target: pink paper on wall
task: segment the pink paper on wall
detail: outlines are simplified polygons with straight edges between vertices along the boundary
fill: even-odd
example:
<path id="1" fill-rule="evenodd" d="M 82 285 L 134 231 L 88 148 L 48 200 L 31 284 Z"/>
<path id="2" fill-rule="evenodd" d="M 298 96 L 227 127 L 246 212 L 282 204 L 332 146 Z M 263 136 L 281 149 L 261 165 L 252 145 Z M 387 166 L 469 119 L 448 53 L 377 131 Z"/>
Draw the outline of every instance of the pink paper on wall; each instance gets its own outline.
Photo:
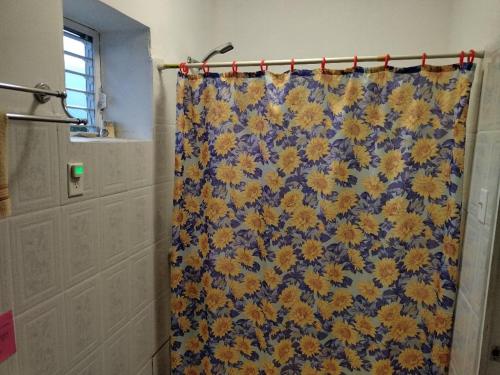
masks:
<path id="1" fill-rule="evenodd" d="M 16 348 L 13 317 L 12 311 L 8 311 L 0 315 L 0 362 L 4 361 L 16 352 Z"/>

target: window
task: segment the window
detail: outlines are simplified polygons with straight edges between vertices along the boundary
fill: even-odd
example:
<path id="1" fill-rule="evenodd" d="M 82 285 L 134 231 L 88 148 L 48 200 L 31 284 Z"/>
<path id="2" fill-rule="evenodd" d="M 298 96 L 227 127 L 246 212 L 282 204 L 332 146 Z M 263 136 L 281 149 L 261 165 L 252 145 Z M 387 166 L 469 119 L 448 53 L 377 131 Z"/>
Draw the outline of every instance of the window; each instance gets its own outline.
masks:
<path id="1" fill-rule="evenodd" d="M 88 122 L 87 127 L 77 126 L 72 126 L 70 131 L 96 131 L 101 125 L 100 113 L 97 109 L 97 97 L 100 86 L 99 34 L 94 30 L 67 19 L 64 20 L 64 34 L 63 38 L 64 54 L 65 80 L 65 86 L 67 93 L 67 98 L 66 100 L 69 113 L 74 117 L 87 119 Z"/>

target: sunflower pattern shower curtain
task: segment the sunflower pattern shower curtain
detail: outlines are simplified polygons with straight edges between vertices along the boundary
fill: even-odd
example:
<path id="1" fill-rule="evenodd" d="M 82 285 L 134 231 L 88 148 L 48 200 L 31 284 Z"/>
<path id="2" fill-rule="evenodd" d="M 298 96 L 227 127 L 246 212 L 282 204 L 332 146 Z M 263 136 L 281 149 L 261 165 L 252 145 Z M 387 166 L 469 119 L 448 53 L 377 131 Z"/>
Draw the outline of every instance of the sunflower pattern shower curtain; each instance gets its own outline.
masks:
<path id="1" fill-rule="evenodd" d="M 458 274 L 461 206 L 466 114 L 474 66 L 468 64 L 437 67 L 383 68 L 361 68 L 342 70 L 297 70 L 279 75 L 268 72 L 178 75 L 173 232 L 173 245 L 171 257 L 172 367 L 175 374 L 408 374 L 447 374 Z"/>

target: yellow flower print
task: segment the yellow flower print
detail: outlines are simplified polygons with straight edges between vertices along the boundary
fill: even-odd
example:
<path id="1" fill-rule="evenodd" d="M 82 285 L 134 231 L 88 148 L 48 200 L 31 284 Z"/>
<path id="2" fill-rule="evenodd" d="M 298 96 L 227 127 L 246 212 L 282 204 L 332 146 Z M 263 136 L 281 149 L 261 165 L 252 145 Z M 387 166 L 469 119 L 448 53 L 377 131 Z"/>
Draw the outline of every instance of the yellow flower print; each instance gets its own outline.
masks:
<path id="1" fill-rule="evenodd" d="M 190 298 L 195 299 L 199 298 L 200 291 L 200 287 L 199 284 L 192 282 L 187 282 L 185 285 L 185 295 Z"/>
<path id="2" fill-rule="evenodd" d="M 312 308 L 307 304 L 303 302 L 296 302 L 291 308 L 288 318 L 297 325 L 301 327 L 312 324 L 314 321 L 314 317 Z"/>
<path id="3" fill-rule="evenodd" d="M 306 147 L 306 154 L 307 158 L 311 161 L 317 161 L 328 154 L 329 150 L 329 145 L 327 139 L 322 137 L 313 137 L 308 143 Z"/>
<path id="4" fill-rule="evenodd" d="M 340 115 L 343 110 L 345 103 L 342 97 L 334 94 L 328 94 L 326 98 L 328 105 L 329 109 L 331 110 L 334 115 Z"/>
<path id="5" fill-rule="evenodd" d="M 214 311 L 222 307 L 226 304 L 227 300 L 225 293 L 223 290 L 213 288 L 209 288 L 206 295 L 205 302 L 210 311 Z"/>
<path id="6" fill-rule="evenodd" d="M 188 218 L 188 213 L 184 210 L 177 207 L 175 208 L 174 208 L 172 216 L 173 216 L 173 225 L 178 227 L 182 226 L 187 222 Z"/>
<path id="7" fill-rule="evenodd" d="M 304 281 L 305 283 L 313 292 L 323 296 L 329 292 L 329 283 L 325 277 L 313 271 L 313 269 L 309 269 L 305 272 Z"/>
<path id="8" fill-rule="evenodd" d="M 171 285 L 171 287 L 175 289 L 179 284 L 182 279 L 183 275 L 182 271 L 178 269 L 172 269 L 170 277 Z"/>
<path id="9" fill-rule="evenodd" d="M 287 245 L 277 250 L 276 255 L 276 263 L 279 268 L 283 271 L 288 271 L 292 266 L 296 264 L 297 259 L 294 253 L 292 246 Z"/>
<path id="10" fill-rule="evenodd" d="M 290 76 L 289 74 L 285 73 L 278 73 L 268 72 L 268 74 L 271 79 L 272 84 L 277 88 L 281 89 L 282 88 L 289 82 Z"/>
<path id="11" fill-rule="evenodd" d="M 203 319 L 204 320 L 200 320 L 199 325 L 200 335 L 203 341 L 207 342 L 209 335 L 209 329 L 207 321 Z"/>
<path id="12" fill-rule="evenodd" d="M 288 285 L 281 293 L 279 299 L 279 301 L 284 307 L 289 308 L 300 302 L 301 291 L 297 286 L 293 285 Z"/>
<path id="13" fill-rule="evenodd" d="M 300 230 L 305 231 L 312 228 L 316 226 L 317 222 L 317 218 L 315 210 L 313 208 L 306 206 L 300 206 L 295 208 L 292 214 L 292 216 L 289 220 L 289 225 L 293 226 Z"/>
<path id="14" fill-rule="evenodd" d="M 435 95 L 435 99 L 437 104 L 440 108 L 443 113 L 448 113 L 452 111 L 455 106 L 458 102 L 456 95 L 457 95 L 457 92 L 452 91 L 438 90 Z"/>
<path id="15" fill-rule="evenodd" d="M 332 309 L 332 311 L 337 312 L 341 312 L 348 308 L 352 306 L 353 300 L 352 295 L 349 291 L 340 289 L 334 293 L 331 303 Z"/>
<path id="16" fill-rule="evenodd" d="M 179 323 L 180 329 L 184 332 L 186 332 L 190 330 L 191 328 L 191 320 L 185 316 L 181 316 L 178 320 L 178 325 Z"/>
<path id="17" fill-rule="evenodd" d="M 272 290 L 276 289 L 281 282 L 282 280 L 281 276 L 277 274 L 275 270 L 271 267 L 267 267 L 266 269 L 265 267 L 263 274 L 264 278 L 264 282 L 269 286 L 270 290 Z"/>
<path id="18" fill-rule="evenodd" d="M 248 86 L 247 95 L 248 100 L 250 105 L 254 105 L 262 99 L 265 93 L 265 82 L 262 80 L 252 80 Z"/>
<path id="19" fill-rule="evenodd" d="M 396 262 L 391 258 L 385 258 L 378 260 L 375 264 L 375 269 L 374 273 L 377 280 L 379 280 L 381 284 L 385 287 L 389 286 L 398 280 L 400 274 L 397 267 Z"/>
<path id="20" fill-rule="evenodd" d="M 234 99 L 235 103 L 238 107 L 240 111 L 243 111 L 250 105 L 250 101 L 249 96 L 245 93 L 238 91 L 236 93 L 235 91 Z"/>
<path id="21" fill-rule="evenodd" d="M 289 174 L 293 172 L 300 164 L 300 159 L 296 147 L 286 147 L 281 151 L 278 162 L 278 167 L 286 173 Z"/>
<path id="22" fill-rule="evenodd" d="M 428 265 L 429 263 L 429 251 L 424 248 L 412 248 L 406 253 L 404 260 L 404 266 L 408 271 L 415 272 Z"/>
<path id="23" fill-rule="evenodd" d="M 246 215 L 244 222 L 246 226 L 247 227 L 251 230 L 252 230 L 258 233 L 263 233 L 266 227 L 265 223 L 261 215 L 255 212 L 251 212 Z"/>
<path id="24" fill-rule="evenodd" d="M 462 122 L 456 122 L 453 128 L 453 137 L 455 142 L 459 144 L 465 141 L 465 124 Z"/>
<path id="25" fill-rule="evenodd" d="M 192 238 L 191 236 L 186 230 L 182 229 L 179 233 L 179 238 L 183 245 L 188 247 L 191 242 Z"/>
<path id="26" fill-rule="evenodd" d="M 311 130 L 313 126 L 322 124 L 323 119 L 324 115 L 323 112 L 323 108 L 320 104 L 314 103 L 307 103 L 302 106 L 298 112 L 294 120 L 296 125 L 300 127 L 304 130 Z"/>
<path id="27" fill-rule="evenodd" d="M 379 86 L 385 86 L 388 82 L 394 78 L 394 73 L 388 70 L 384 70 L 380 71 L 372 72 L 368 73 L 368 79 L 373 82 Z"/>
<path id="28" fill-rule="evenodd" d="M 198 246 L 204 257 L 205 256 L 206 256 L 208 252 L 209 246 L 208 236 L 206 233 L 202 233 L 198 238 Z"/>
<path id="29" fill-rule="evenodd" d="M 424 173 L 420 172 L 415 177 L 412 184 L 412 190 L 418 194 L 425 198 L 431 198 L 435 199 L 439 198 L 443 195 L 445 187 L 441 179 L 437 177 L 430 176 L 426 176 Z"/>
<path id="30" fill-rule="evenodd" d="M 385 114 L 383 108 L 379 105 L 374 104 L 370 104 L 365 108 L 363 117 L 366 122 L 371 126 L 374 127 L 376 126 L 383 127 L 386 115 Z"/>
<path id="31" fill-rule="evenodd" d="M 174 314 L 179 315 L 186 309 L 187 305 L 187 299 L 183 297 L 173 296 L 171 300 L 171 309 Z"/>
<path id="32" fill-rule="evenodd" d="M 332 328 L 332 333 L 335 338 L 342 342 L 346 345 L 352 345 L 356 344 L 359 340 L 359 336 L 357 332 L 347 323 L 342 320 L 336 320 Z"/>
<path id="33" fill-rule="evenodd" d="M 199 353 L 201 350 L 203 346 L 203 345 L 198 338 L 194 337 L 187 341 L 186 347 L 188 351 L 190 351 L 194 353 Z"/>
<path id="34" fill-rule="evenodd" d="M 330 171 L 333 178 L 341 182 L 347 182 L 350 174 L 348 164 L 346 163 L 347 162 L 334 160 L 331 165 L 330 167 Z"/>
<path id="35" fill-rule="evenodd" d="M 417 332 L 417 322 L 413 318 L 406 316 L 398 316 L 392 323 L 389 331 L 388 338 L 397 342 L 404 342 L 407 338 L 416 336 Z"/>
<path id="36" fill-rule="evenodd" d="M 390 360 L 384 359 L 382 360 L 377 360 L 373 365 L 371 374 L 376 375 L 393 375 L 393 369 L 391 365 Z"/>
<path id="37" fill-rule="evenodd" d="M 370 336 L 373 337 L 375 336 L 375 327 L 371 321 L 371 319 L 367 316 L 363 314 L 356 314 L 355 319 L 355 327 L 358 331 L 364 335 Z"/>
<path id="38" fill-rule="evenodd" d="M 391 108 L 396 111 L 401 112 L 407 109 L 407 108 L 413 100 L 414 91 L 415 91 L 414 87 L 410 84 L 404 84 L 392 91 L 392 92 L 389 96 L 388 102 Z"/>
<path id="39" fill-rule="evenodd" d="M 365 267 L 365 263 L 359 251 L 354 249 L 348 249 L 347 253 L 348 251 L 349 260 L 356 270 L 361 270 Z"/>
<path id="40" fill-rule="evenodd" d="M 318 299 L 316 303 L 317 303 L 318 310 L 321 315 L 323 319 L 328 320 L 332 317 L 333 311 L 333 307 L 331 303 L 331 302 L 320 299 Z"/>
<path id="41" fill-rule="evenodd" d="M 234 234 L 232 229 L 228 227 L 222 227 L 224 228 L 217 229 L 213 235 L 212 239 L 214 245 L 217 249 L 221 249 L 225 248 L 228 244 L 232 242 L 234 238 Z"/>
<path id="42" fill-rule="evenodd" d="M 177 129 L 181 132 L 185 134 L 189 133 L 192 128 L 192 124 L 190 120 L 183 114 L 180 114 L 177 118 Z"/>
<path id="43" fill-rule="evenodd" d="M 417 99 L 412 101 L 410 105 L 406 108 L 402 115 L 400 119 L 402 126 L 412 131 L 416 131 L 419 127 L 430 123 L 431 119 L 430 104 L 421 99 Z"/>
<path id="44" fill-rule="evenodd" d="M 295 351 L 292 345 L 292 344 L 291 340 L 287 339 L 285 339 L 279 342 L 278 342 L 274 348 L 273 357 L 278 363 L 283 364 L 287 363 L 289 359 L 293 357 L 295 355 Z"/>
<path id="45" fill-rule="evenodd" d="M 345 277 L 345 273 L 341 264 L 335 263 L 330 263 L 325 266 L 325 267 L 324 271 L 325 275 L 331 282 L 338 283 L 342 283 Z"/>
<path id="46" fill-rule="evenodd" d="M 423 353 L 419 350 L 411 348 L 406 348 L 399 354 L 398 361 L 403 369 L 408 370 L 413 370 L 422 367 L 424 363 Z"/>
<path id="47" fill-rule="evenodd" d="M 170 357 L 171 365 L 172 368 L 177 368 L 181 363 L 182 362 L 180 354 L 176 352 L 172 352 Z"/>
<path id="48" fill-rule="evenodd" d="M 263 300 L 261 303 L 261 308 L 264 314 L 265 318 L 269 321 L 273 321 L 273 322 L 277 320 L 277 312 L 275 308 L 272 303 L 267 300 Z"/>
<path id="49" fill-rule="evenodd" d="M 397 221 L 398 217 L 407 212 L 407 208 L 410 203 L 403 197 L 396 197 L 387 201 L 384 206 L 382 210 L 383 216 L 387 219 L 393 222 Z"/>
<path id="50" fill-rule="evenodd" d="M 363 97 L 364 91 L 363 87 L 361 85 L 360 81 L 357 79 L 350 79 L 347 84 L 345 88 L 345 91 L 343 96 L 343 100 L 347 106 L 351 106 L 352 105 Z"/>
<path id="51" fill-rule="evenodd" d="M 213 197 L 208 200 L 206 205 L 205 214 L 210 221 L 216 222 L 227 214 L 228 208 L 224 200 L 220 198 L 215 198 Z"/>
<path id="52" fill-rule="evenodd" d="M 399 239 L 402 241 L 409 241 L 414 237 L 420 234 L 424 228 L 422 217 L 415 213 L 403 213 L 396 218 L 396 222 L 393 228 L 390 233 L 391 236 Z"/>
<path id="53" fill-rule="evenodd" d="M 342 223 L 338 225 L 336 232 L 335 239 L 347 245 L 358 245 L 363 240 L 363 236 L 361 230 L 351 223 Z"/>
<path id="54" fill-rule="evenodd" d="M 193 164 L 188 167 L 186 173 L 186 177 L 191 179 L 196 182 L 198 182 L 201 180 L 202 174 L 203 173 L 201 170 L 198 166 Z"/>
<path id="55" fill-rule="evenodd" d="M 225 276 L 236 276 L 240 274 L 241 270 L 240 265 L 236 260 L 232 258 L 221 257 L 216 260 L 215 266 L 215 270 Z"/>
<path id="56" fill-rule="evenodd" d="M 361 167 L 364 168 L 368 167 L 371 161 L 371 156 L 367 149 L 363 146 L 361 145 L 354 145 L 353 148 L 353 152 L 356 159 Z"/>
<path id="57" fill-rule="evenodd" d="M 336 217 L 338 213 L 338 211 L 337 204 L 328 200 L 321 200 L 319 203 L 321 209 L 323 214 L 327 220 L 333 221 Z"/>
<path id="58" fill-rule="evenodd" d="M 324 374 L 329 375 L 340 375 L 341 373 L 341 367 L 339 363 L 336 359 L 327 359 L 323 361 L 322 366 L 322 370 Z"/>
<path id="59" fill-rule="evenodd" d="M 217 179 L 224 183 L 228 183 L 234 185 L 240 183 L 243 177 L 240 169 L 230 164 L 223 162 L 217 168 L 216 175 Z"/>
<path id="60" fill-rule="evenodd" d="M 434 364 L 442 369 L 444 369 L 449 365 L 450 357 L 450 352 L 449 348 L 438 344 L 435 344 L 432 349 L 431 354 L 431 359 Z"/>
<path id="61" fill-rule="evenodd" d="M 464 168 L 464 149 L 460 147 L 455 147 L 452 152 L 453 158 L 453 159 L 455 162 L 460 171 L 463 172 Z"/>
<path id="62" fill-rule="evenodd" d="M 233 321 L 231 317 L 218 317 L 213 323 L 211 327 L 213 335 L 216 337 L 223 337 L 229 333 L 232 329 Z"/>
<path id="63" fill-rule="evenodd" d="M 401 317 L 402 305 L 396 302 L 394 302 L 382 306 L 379 310 L 377 316 L 380 322 L 386 326 L 391 327 L 397 319 Z"/>
<path id="64" fill-rule="evenodd" d="M 191 213 L 199 213 L 200 209 L 200 201 L 198 197 L 191 194 L 187 194 L 184 199 L 184 206 L 187 211 Z"/>
<path id="65" fill-rule="evenodd" d="M 284 182 L 282 177 L 280 177 L 278 173 L 275 171 L 270 171 L 265 174 L 264 179 L 266 183 L 269 188 L 273 193 L 277 192 L 284 186 Z"/>
<path id="66" fill-rule="evenodd" d="M 208 105 L 208 110 L 206 118 L 206 121 L 215 127 L 218 127 L 229 120 L 231 112 L 230 104 L 224 101 L 220 101 L 216 100 Z"/>
<path id="67" fill-rule="evenodd" d="M 307 357 L 312 357 L 319 353 L 318 352 L 320 348 L 320 344 L 319 340 L 315 337 L 310 335 L 304 335 L 300 340 L 300 349 L 303 354 Z"/>
<path id="68" fill-rule="evenodd" d="M 380 168 L 381 172 L 388 178 L 386 179 L 392 180 L 402 172 L 404 168 L 405 164 L 402 158 L 401 152 L 397 150 L 391 150 L 384 155 L 381 159 Z"/>
<path id="69" fill-rule="evenodd" d="M 200 269 L 202 264 L 202 260 L 198 254 L 196 253 L 194 253 L 187 256 L 186 255 L 185 261 L 186 265 L 191 266 L 193 269 L 198 270 Z"/>
<path id="70" fill-rule="evenodd" d="M 235 298 L 242 299 L 244 296 L 246 292 L 244 284 L 237 281 L 232 280 L 228 280 L 228 285 L 232 293 L 235 297 Z"/>
<path id="71" fill-rule="evenodd" d="M 333 189 L 332 182 L 329 176 L 317 170 L 312 170 L 307 179 L 307 185 L 312 188 L 315 192 L 320 194 L 327 195 L 331 194 Z"/>
<path id="72" fill-rule="evenodd" d="M 384 183 L 380 180 L 378 176 L 374 175 L 373 176 L 369 176 L 362 180 L 362 185 L 366 190 L 368 194 L 370 194 L 373 198 L 377 198 L 381 196 L 381 195 L 386 189 Z"/>
<path id="73" fill-rule="evenodd" d="M 337 211 L 340 213 L 345 213 L 347 212 L 357 204 L 358 200 L 357 194 L 352 190 L 351 189 L 348 189 L 340 191 L 337 197 L 336 204 Z"/>
<path id="74" fill-rule="evenodd" d="M 265 322 L 265 318 L 264 314 L 259 306 L 251 302 L 247 302 L 244 308 L 244 313 L 248 319 L 254 323 L 254 324 L 259 326 L 264 324 Z"/>
<path id="75" fill-rule="evenodd" d="M 256 168 L 257 168 L 257 165 L 255 161 L 255 157 L 245 152 L 242 152 L 238 157 L 238 164 L 241 170 L 247 173 L 252 174 L 254 173 Z"/>
<path id="76" fill-rule="evenodd" d="M 312 239 L 308 239 L 302 244 L 301 251 L 303 257 L 308 261 L 313 261 L 323 256 L 323 247 L 320 241 Z"/>
<path id="77" fill-rule="evenodd" d="M 375 215 L 366 212 L 362 212 L 359 214 L 359 218 L 360 222 L 359 225 L 362 230 L 366 233 L 376 235 L 378 234 L 379 226 L 379 225 L 375 216 Z"/>
<path id="78" fill-rule="evenodd" d="M 247 273 L 244 278 L 243 280 L 243 284 L 248 294 L 253 294 L 259 291 L 261 286 L 261 283 L 259 278 L 253 273 Z"/>
<path id="79" fill-rule="evenodd" d="M 246 201 L 252 203 L 256 201 L 261 197 L 262 191 L 260 183 L 257 181 L 250 181 L 245 187 L 244 194 Z"/>
<path id="80" fill-rule="evenodd" d="M 328 72 L 324 72 L 321 70 L 316 70 L 314 73 L 313 79 L 317 82 L 321 84 L 326 88 L 337 88 L 341 82 L 342 76 L 337 74 L 332 74 Z"/>
<path id="81" fill-rule="evenodd" d="M 312 366 L 310 363 L 305 363 L 301 370 L 300 375 L 320 375 L 321 373 L 313 367 Z"/>
<path id="82" fill-rule="evenodd" d="M 437 145 L 437 141 L 431 138 L 419 138 L 415 143 L 412 149 L 411 153 L 411 157 L 414 162 L 421 164 L 426 162 L 430 160 L 437 155 L 438 148 Z"/>
<path id="83" fill-rule="evenodd" d="M 455 239 L 448 235 L 445 235 L 443 239 L 443 252 L 445 256 L 449 259 L 454 260 L 454 261 L 458 259 L 459 251 L 459 243 L 458 239 Z"/>
<path id="84" fill-rule="evenodd" d="M 367 137 L 370 132 L 367 126 L 360 121 L 360 120 L 353 117 L 347 117 L 344 121 L 341 127 L 343 135 L 352 141 L 363 141 Z"/>
<path id="85" fill-rule="evenodd" d="M 351 368 L 355 370 L 360 370 L 362 365 L 362 361 L 356 351 L 352 349 L 346 348 L 344 351 L 348 362 L 349 362 Z"/>
<path id="86" fill-rule="evenodd" d="M 269 127 L 265 118 L 259 115 L 254 115 L 249 118 L 248 122 L 248 126 L 251 132 L 256 135 L 258 136 L 262 136 L 266 134 L 269 130 Z"/>
<path id="87" fill-rule="evenodd" d="M 375 285 L 373 281 L 367 281 L 369 280 L 365 281 L 361 281 L 357 283 L 357 288 L 359 291 L 361 296 L 368 300 L 366 301 L 372 302 L 376 300 L 381 294 L 379 288 Z"/>
<path id="88" fill-rule="evenodd" d="M 440 335 L 450 331 L 452 327 L 453 321 L 453 315 L 445 310 L 441 309 L 437 309 L 434 314 L 430 313 L 428 316 L 424 316 L 425 321 L 430 331 L 436 334 Z"/>
<path id="89" fill-rule="evenodd" d="M 424 303 L 428 305 L 433 305 L 436 301 L 436 294 L 434 289 L 432 285 L 429 285 L 423 282 L 412 280 L 406 285 L 405 290 L 405 294 L 416 302 L 419 303 Z"/>
<path id="90" fill-rule="evenodd" d="M 311 92 L 306 87 L 300 86 L 290 90 L 286 98 L 285 103 L 289 110 L 296 112 L 300 110 L 308 102 L 308 98 Z"/>
<path id="91" fill-rule="evenodd" d="M 254 263 L 254 257 L 251 250 L 250 250 L 243 248 L 238 248 L 236 251 L 236 259 L 242 264 L 251 267 Z"/>
<path id="92" fill-rule="evenodd" d="M 208 146 L 208 143 L 204 142 L 200 147 L 200 156 L 199 156 L 201 164 L 204 166 L 207 166 L 210 159 L 210 154 Z"/>
<path id="93" fill-rule="evenodd" d="M 420 72 L 420 76 L 421 75 L 430 81 L 434 84 L 439 84 L 443 85 L 449 83 L 449 82 L 453 75 L 452 71 L 441 70 L 437 71 L 429 70 L 423 70 Z"/>
<path id="94" fill-rule="evenodd" d="M 215 351 L 215 358 L 222 362 L 226 363 L 227 364 L 234 364 L 238 362 L 240 356 L 238 352 L 233 348 L 224 344 L 221 343 L 216 346 Z"/>
<path id="95" fill-rule="evenodd" d="M 241 352 L 247 355 L 251 355 L 253 351 L 252 347 L 252 343 L 251 340 L 245 337 L 241 336 L 237 336 L 235 339 L 235 348 Z"/>
<path id="96" fill-rule="evenodd" d="M 269 122 L 276 125 L 281 126 L 283 125 L 283 113 L 280 105 L 270 103 L 266 108 L 266 116 Z"/>

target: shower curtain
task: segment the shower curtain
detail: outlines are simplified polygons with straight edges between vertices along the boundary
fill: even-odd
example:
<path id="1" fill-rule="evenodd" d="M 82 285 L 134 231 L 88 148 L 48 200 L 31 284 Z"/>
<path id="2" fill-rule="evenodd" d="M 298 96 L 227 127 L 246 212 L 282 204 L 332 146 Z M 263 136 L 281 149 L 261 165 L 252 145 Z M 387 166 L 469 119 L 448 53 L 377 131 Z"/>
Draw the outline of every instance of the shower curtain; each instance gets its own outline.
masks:
<path id="1" fill-rule="evenodd" d="M 297 70 L 280 74 L 268 72 L 179 75 L 177 87 L 177 121 L 172 252 L 171 256 L 172 370 L 175 374 L 438 374 L 447 374 L 458 274 L 465 122 L 474 65 L 468 64 L 401 68 L 360 68 L 341 70 Z"/>

